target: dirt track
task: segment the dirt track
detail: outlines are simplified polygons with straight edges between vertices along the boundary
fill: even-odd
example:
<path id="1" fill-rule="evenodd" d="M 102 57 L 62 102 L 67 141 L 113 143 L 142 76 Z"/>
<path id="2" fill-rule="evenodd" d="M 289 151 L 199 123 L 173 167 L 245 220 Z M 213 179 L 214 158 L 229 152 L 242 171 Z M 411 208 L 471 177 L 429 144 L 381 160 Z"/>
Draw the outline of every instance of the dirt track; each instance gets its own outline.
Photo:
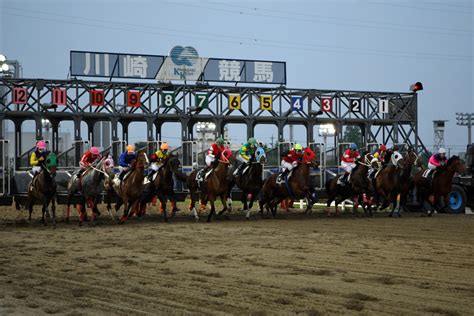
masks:
<path id="1" fill-rule="evenodd" d="M 36 222 L 30 225 L 14 224 L 15 212 L 0 210 L 0 313 L 40 314 L 53 313 L 73 315 L 97 313 L 104 314 L 178 314 L 187 313 L 210 314 L 226 313 L 241 314 L 278 314 L 299 313 L 314 315 L 327 313 L 414 314 L 472 315 L 474 307 L 474 216 L 438 215 L 432 218 L 420 218 L 418 214 L 411 214 L 399 219 L 387 218 L 381 214 L 375 218 L 325 218 L 321 216 L 284 215 L 278 220 L 263 220 L 256 217 L 246 223 L 242 216 L 232 215 L 230 219 L 210 223 L 193 223 L 191 217 L 179 218 L 171 224 L 164 224 L 153 216 L 142 222 L 133 220 L 122 226 L 111 223 L 104 217 L 97 226 L 78 227 L 76 222 L 58 225 L 56 229 L 42 227 Z"/>

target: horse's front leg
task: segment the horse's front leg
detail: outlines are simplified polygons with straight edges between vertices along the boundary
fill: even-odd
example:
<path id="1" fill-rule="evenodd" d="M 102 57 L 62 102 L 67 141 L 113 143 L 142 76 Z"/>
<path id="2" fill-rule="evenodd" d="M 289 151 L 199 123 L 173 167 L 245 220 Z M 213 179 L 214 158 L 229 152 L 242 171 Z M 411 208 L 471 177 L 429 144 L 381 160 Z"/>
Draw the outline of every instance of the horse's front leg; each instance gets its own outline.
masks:
<path id="1" fill-rule="evenodd" d="M 51 200 L 52 219 L 53 226 L 56 227 L 56 208 L 55 204 L 56 196 L 53 196 Z"/>
<path id="2" fill-rule="evenodd" d="M 46 199 L 43 201 L 42 212 L 42 217 L 41 221 L 45 227 L 46 225 L 47 227 L 47 223 L 45 218 L 45 214 L 47 210 L 48 202 Z"/>
<path id="3" fill-rule="evenodd" d="M 218 214 L 218 216 L 222 215 L 224 212 L 228 210 L 226 200 L 227 200 L 225 196 L 226 195 L 221 195 L 220 198 L 221 198 L 221 202 L 223 206 L 223 208 Z"/>
<path id="4" fill-rule="evenodd" d="M 126 223 L 125 222 L 128 218 L 129 210 L 132 204 L 131 202 L 130 204 L 128 200 L 123 200 L 124 211 L 122 216 L 120 220 L 120 224 Z M 116 206 L 117 208 L 117 205 Z"/>
<path id="5" fill-rule="evenodd" d="M 167 209 L 167 203 L 168 201 L 166 197 L 165 196 L 160 194 L 159 196 L 158 194 L 159 201 L 160 199 L 160 204 L 162 205 L 162 209 L 164 222 L 168 222 L 167 212 L 166 207 Z"/>
<path id="6" fill-rule="evenodd" d="M 212 198 L 209 199 L 211 205 L 211 209 L 208 216 L 207 222 L 211 222 L 212 217 L 215 215 L 215 206 L 214 199 Z"/>

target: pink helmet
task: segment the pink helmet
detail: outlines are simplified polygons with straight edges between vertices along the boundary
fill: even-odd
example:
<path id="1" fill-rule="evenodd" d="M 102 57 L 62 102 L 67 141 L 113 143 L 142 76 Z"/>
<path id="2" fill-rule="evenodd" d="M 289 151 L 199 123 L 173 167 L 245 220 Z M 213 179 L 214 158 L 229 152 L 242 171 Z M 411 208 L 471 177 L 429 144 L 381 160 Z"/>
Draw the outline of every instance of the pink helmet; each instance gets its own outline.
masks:
<path id="1" fill-rule="evenodd" d="M 99 155 L 99 151 L 97 147 L 93 146 L 95 147 L 91 147 L 90 151 L 92 153 L 90 154 Z"/>
<path id="2" fill-rule="evenodd" d="M 41 140 L 37 142 L 36 145 L 37 149 L 46 149 L 46 143 L 43 141 Z"/>

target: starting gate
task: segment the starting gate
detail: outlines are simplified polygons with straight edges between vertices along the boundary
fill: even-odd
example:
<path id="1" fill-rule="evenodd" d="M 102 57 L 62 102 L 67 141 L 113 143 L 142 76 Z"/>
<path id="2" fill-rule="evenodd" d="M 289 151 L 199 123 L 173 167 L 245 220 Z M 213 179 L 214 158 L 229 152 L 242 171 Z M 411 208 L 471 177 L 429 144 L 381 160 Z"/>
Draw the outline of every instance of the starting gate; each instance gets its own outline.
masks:
<path id="1" fill-rule="evenodd" d="M 5 196 L 10 194 L 11 172 L 11 168 L 9 158 L 9 140 L 0 140 L 0 152 L 1 156 L 0 165 L 0 196 Z"/>

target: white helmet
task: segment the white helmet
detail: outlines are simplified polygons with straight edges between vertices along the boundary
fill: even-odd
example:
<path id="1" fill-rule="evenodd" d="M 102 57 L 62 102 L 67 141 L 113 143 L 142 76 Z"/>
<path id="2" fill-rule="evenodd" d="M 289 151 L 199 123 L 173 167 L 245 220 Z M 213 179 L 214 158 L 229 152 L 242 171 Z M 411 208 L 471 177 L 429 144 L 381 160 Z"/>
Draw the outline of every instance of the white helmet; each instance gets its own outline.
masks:
<path id="1" fill-rule="evenodd" d="M 445 148 L 439 148 L 438 153 L 441 154 L 445 154 L 446 152 Z"/>

